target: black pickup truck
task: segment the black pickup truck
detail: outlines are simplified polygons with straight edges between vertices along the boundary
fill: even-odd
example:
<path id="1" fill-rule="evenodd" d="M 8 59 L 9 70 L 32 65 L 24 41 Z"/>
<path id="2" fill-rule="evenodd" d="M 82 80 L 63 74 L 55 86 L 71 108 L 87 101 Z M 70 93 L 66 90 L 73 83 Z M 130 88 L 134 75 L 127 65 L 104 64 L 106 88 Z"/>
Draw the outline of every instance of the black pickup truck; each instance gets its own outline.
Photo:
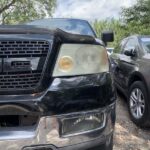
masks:
<path id="1" fill-rule="evenodd" d="M 115 105 L 116 95 L 114 90 L 113 83 L 109 70 L 109 63 L 106 50 L 102 41 L 96 39 L 96 35 L 90 26 L 87 21 L 71 19 L 46 19 L 44 20 L 38 20 L 24 25 L 8 26 L 0 26 L 0 150 L 112 150 L 113 144 L 113 133 L 115 121 Z M 108 33 L 103 33 L 104 42 L 111 41 L 113 36 Z"/>

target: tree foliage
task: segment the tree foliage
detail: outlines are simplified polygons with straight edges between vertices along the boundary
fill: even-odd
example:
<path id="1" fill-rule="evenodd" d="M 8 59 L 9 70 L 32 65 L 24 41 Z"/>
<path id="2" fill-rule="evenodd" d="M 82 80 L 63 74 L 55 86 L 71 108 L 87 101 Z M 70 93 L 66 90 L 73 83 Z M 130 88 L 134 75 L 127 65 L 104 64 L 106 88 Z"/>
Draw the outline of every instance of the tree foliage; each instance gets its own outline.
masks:
<path id="1" fill-rule="evenodd" d="M 128 23 L 133 23 L 137 25 L 145 25 L 149 26 L 150 22 L 150 0 L 137 0 L 137 3 L 131 7 L 127 8 L 123 8 L 122 11 L 122 16 L 125 22 L 126 21 Z"/>
<path id="2" fill-rule="evenodd" d="M 113 46 L 115 48 L 115 52 L 119 52 L 120 49 L 119 48 L 120 41 L 124 38 L 128 36 L 137 34 L 144 35 L 150 35 L 150 0 L 137 0 L 137 3 L 131 7 L 127 8 L 123 8 L 121 13 L 120 16 L 121 19 L 119 20 L 113 20 L 115 19 L 104 21 L 98 21 L 96 20 L 93 25 L 97 34 L 100 35 L 100 33 L 104 30 L 113 30 L 115 34 L 115 41 L 109 46 Z"/>
<path id="3" fill-rule="evenodd" d="M 120 22 L 120 20 L 111 19 L 113 20 L 108 20 L 100 21 L 96 20 L 93 24 L 93 26 L 98 36 L 100 37 L 100 36 L 102 32 L 102 31 L 109 30 L 113 30 L 115 35 L 115 41 L 113 43 L 109 43 L 109 45 L 107 46 L 114 47 L 116 52 L 118 51 L 119 44 L 122 39 L 123 38 L 127 36 L 126 30 L 124 25 L 123 27 Z"/>
<path id="4" fill-rule="evenodd" d="M 11 24 L 22 23 L 31 20 L 42 18 L 46 16 L 51 16 L 54 9 L 56 5 L 56 0 L 0 0 L 0 20 L 1 24 Z"/>

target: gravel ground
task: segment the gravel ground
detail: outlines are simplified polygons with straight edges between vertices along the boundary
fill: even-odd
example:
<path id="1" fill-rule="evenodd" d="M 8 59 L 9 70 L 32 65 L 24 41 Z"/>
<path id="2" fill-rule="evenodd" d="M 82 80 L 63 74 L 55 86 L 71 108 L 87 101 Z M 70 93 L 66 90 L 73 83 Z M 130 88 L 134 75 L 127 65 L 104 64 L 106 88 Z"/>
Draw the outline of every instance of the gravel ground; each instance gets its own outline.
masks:
<path id="1" fill-rule="evenodd" d="M 117 118 L 115 130 L 114 141 L 114 150 L 150 150 L 150 130 L 143 130 L 139 128 L 131 122 L 128 112 L 127 105 L 124 99 L 120 94 L 118 97 L 117 106 L 116 114 L 117 112 Z"/>

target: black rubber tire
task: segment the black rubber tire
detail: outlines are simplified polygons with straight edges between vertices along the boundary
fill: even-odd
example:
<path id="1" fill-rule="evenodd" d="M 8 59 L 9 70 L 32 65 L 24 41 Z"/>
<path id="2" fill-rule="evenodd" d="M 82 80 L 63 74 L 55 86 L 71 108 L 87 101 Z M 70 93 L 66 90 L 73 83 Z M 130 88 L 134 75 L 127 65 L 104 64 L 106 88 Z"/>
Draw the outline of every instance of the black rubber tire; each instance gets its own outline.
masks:
<path id="1" fill-rule="evenodd" d="M 128 98 L 128 107 L 130 116 L 132 121 L 138 126 L 142 128 L 149 128 L 150 126 L 150 112 L 149 114 L 150 110 L 150 102 L 148 102 L 148 94 L 145 86 L 143 82 L 139 81 L 137 81 L 133 83 L 130 88 Z M 139 119 L 137 119 L 132 115 L 131 110 L 129 105 L 131 104 L 129 104 L 131 92 L 134 91 L 132 90 L 136 88 L 139 88 L 142 92 L 144 96 L 145 102 L 145 108 L 144 115 Z"/>

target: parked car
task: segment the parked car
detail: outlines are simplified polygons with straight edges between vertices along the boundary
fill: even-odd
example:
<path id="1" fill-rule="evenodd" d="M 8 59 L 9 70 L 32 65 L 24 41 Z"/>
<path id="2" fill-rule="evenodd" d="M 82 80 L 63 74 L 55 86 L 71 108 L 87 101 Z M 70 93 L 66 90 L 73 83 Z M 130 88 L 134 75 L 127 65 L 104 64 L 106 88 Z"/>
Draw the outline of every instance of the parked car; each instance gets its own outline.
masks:
<path id="1" fill-rule="evenodd" d="M 87 21 L 74 19 L 45 19 L 31 22 L 25 25 L 7 26 L 0 26 L 0 134 L 0 150 L 49 150 L 112 150 L 113 144 L 113 135 L 115 120 L 115 103 L 116 97 L 111 76 L 109 70 L 109 63 L 106 49 L 102 41 L 97 42 L 95 33 Z M 105 43 L 113 40 L 113 33 L 103 33 Z"/>
<path id="2" fill-rule="evenodd" d="M 120 49 L 121 50 L 120 54 L 116 54 L 112 56 L 113 61 L 114 73 L 114 78 L 116 86 L 120 91 L 122 91 L 127 98 L 128 105 L 129 111 L 132 121 L 136 124 L 141 127 L 150 127 L 150 76 L 149 78 L 150 70 L 150 36 L 146 36 L 134 35 L 136 36 L 131 36 L 126 38 L 121 42 Z"/>

